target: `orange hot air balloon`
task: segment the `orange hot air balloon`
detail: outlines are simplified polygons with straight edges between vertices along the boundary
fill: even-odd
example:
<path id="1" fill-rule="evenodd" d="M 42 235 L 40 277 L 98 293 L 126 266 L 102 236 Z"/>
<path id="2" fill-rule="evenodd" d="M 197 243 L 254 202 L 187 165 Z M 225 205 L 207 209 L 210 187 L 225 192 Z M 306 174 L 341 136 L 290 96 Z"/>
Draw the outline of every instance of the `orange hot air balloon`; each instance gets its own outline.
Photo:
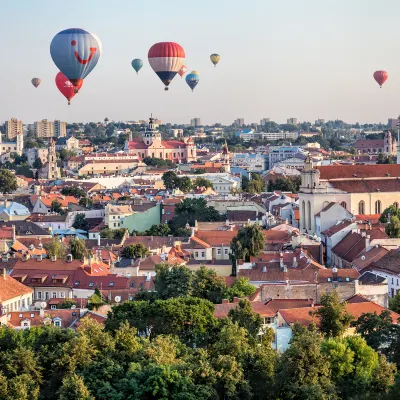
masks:
<path id="1" fill-rule="evenodd" d="M 186 72 L 187 70 L 187 68 L 184 64 L 179 71 L 178 70 L 178 74 L 180 75 L 181 79 Z"/>
<path id="2" fill-rule="evenodd" d="M 387 72 L 382 70 L 379 70 L 374 72 L 373 76 L 375 80 L 380 86 L 382 89 L 382 86 L 388 78 L 388 74 Z"/>

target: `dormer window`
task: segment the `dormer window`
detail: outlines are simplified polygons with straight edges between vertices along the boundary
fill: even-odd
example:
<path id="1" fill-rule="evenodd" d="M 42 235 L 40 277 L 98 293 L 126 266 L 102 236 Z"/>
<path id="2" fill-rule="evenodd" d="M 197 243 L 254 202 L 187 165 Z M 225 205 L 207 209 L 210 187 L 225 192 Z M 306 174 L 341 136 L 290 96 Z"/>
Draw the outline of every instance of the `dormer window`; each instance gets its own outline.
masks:
<path id="1" fill-rule="evenodd" d="M 90 282 L 89 285 L 89 287 L 93 287 L 94 286 L 94 282 Z"/>
<path id="2" fill-rule="evenodd" d="M 114 282 L 110 282 L 109 285 L 111 287 L 113 287 L 115 283 Z"/>

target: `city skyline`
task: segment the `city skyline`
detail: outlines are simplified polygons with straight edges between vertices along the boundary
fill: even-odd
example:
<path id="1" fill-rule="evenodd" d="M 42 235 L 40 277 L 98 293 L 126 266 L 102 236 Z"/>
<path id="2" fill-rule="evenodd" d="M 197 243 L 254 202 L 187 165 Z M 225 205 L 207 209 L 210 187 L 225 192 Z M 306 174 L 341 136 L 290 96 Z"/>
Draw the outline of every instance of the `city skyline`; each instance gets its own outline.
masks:
<path id="1" fill-rule="evenodd" d="M 104 1 L 70 2 L 68 7 L 61 10 L 59 5 L 47 0 L 41 2 L 40 7 L 26 0 L 5 6 L 2 26 L 4 58 L 2 64 L 4 80 L 2 90 L 3 100 L 0 116 L 2 121 L 15 117 L 26 122 L 45 119 L 72 122 L 102 121 L 105 117 L 118 121 L 131 120 L 133 115 L 148 115 L 152 112 L 162 120 L 177 124 L 199 115 L 204 124 L 220 123 L 229 124 L 239 116 L 250 122 L 257 122 L 266 116 L 279 123 L 295 115 L 299 121 L 332 120 L 339 119 L 352 123 L 379 123 L 399 114 L 396 96 L 400 83 L 400 58 L 395 51 L 396 11 L 400 11 L 400 4 L 387 0 L 385 9 L 379 4 L 357 0 L 350 3 L 343 1 L 329 1 L 322 3 L 312 0 L 300 5 L 294 1 L 281 5 L 271 1 L 255 1 L 244 4 L 238 1 L 218 2 L 204 1 L 192 12 L 175 1 L 167 10 L 159 0 L 144 4 L 120 1 L 117 8 Z M 49 46 L 54 35 L 62 29 L 78 26 L 97 34 L 103 44 L 103 53 L 96 68 L 85 81 L 81 91 L 69 106 L 55 87 L 54 78 L 58 71 L 50 57 Z M 147 51 L 155 42 L 174 40 L 185 48 L 187 69 L 200 70 L 200 82 L 193 94 L 179 75 L 173 80 L 169 92 L 164 93 L 163 86 L 148 64 Z M 371 75 L 377 68 L 389 71 L 389 79 L 381 90 Z M 136 57 L 143 58 L 144 66 L 137 77 L 129 62 Z M 215 52 L 221 55 L 221 62 L 214 68 L 208 56 Z M 43 83 L 36 89 L 29 83 L 33 77 L 40 77 Z M 234 12 L 227 12 L 227 4 Z M 20 22 L 15 24 L 15 14 Z"/>

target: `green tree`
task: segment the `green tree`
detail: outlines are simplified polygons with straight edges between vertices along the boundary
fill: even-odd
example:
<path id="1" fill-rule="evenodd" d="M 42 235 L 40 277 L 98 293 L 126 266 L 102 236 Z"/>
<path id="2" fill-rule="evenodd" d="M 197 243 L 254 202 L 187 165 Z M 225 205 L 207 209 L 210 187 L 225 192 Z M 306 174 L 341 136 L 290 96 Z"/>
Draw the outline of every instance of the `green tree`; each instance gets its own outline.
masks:
<path id="1" fill-rule="evenodd" d="M 387 223 L 392 216 L 400 217 L 400 209 L 396 208 L 396 206 L 394 205 L 392 205 L 390 206 L 384 210 L 379 219 L 379 222 L 383 223 Z"/>
<path id="2" fill-rule="evenodd" d="M 107 228 L 102 230 L 101 230 L 100 234 L 101 238 L 114 239 L 122 239 L 126 231 L 127 230 L 123 228 L 119 229 L 111 229 Z"/>
<path id="3" fill-rule="evenodd" d="M 240 229 L 237 235 L 233 238 L 230 246 L 233 253 L 237 259 L 242 259 L 246 261 L 250 261 L 250 256 L 257 256 L 259 252 L 265 248 L 265 237 L 263 232 L 261 228 L 258 224 L 252 224 L 244 226 Z"/>
<path id="4" fill-rule="evenodd" d="M 192 182 L 190 178 L 186 176 L 183 177 L 179 178 L 178 178 L 176 183 L 179 190 L 180 190 L 185 193 L 186 193 L 192 190 Z"/>
<path id="5" fill-rule="evenodd" d="M 70 186 L 66 186 L 61 189 L 61 193 L 66 196 L 73 196 L 79 199 L 86 196 L 86 192 L 82 189 L 78 187 Z"/>
<path id="6" fill-rule="evenodd" d="M 249 283 L 249 279 L 248 278 L 240 277 L 233 284 L 229 289 L 228 287 L 228 291 L 227 293 L 230 300 L 232 300 L 234 296 L 235 297 L 246 297 L 251 295 L 256 291 L 256 287 Z"/>
<path id="7" fill-rule="evenodd" d="M 211 181 L 203 177 L 197 177 L 194 181 L 193 183 L 193 187 L 198 187 L 213 188 L 213 185 Z"/>
<path id="8" fill-rule="evenodd" d="M 263 191 L 265 186 L 263 181 L 260 175 L 255 173 L 253 173 L 251 178 L 247 185 L 246 191 L 249 193 L 259 193 Z"/>
<path id="9" fill-rule="evenodd" d="M 15 175 L 8 170 L 6 169 L 0 169 L 0 192 L 4 194 L 6 193 L 10 193 L 16 191 L 18 187 L 17 182 Z"/>
<path id="10" fill-rule="evenodd" d="M 221 303 L 225 297 L 228 289 L 224 279 L 222 277 L 218 277 L 214 269 L 208 269 L 203 264 L 200 269 L 194 272 L 193 277 L 192 287 L 192 291 L 191 295 L 197 297 L 206 299 L 214 303 Z"/>
<path id="11" fill-rule="evenodd" d="M 37 157 L 34 162 L 33 164 L 33 168 L 37 169 L 41 169 L 43 166 L 43 164 L 40 157 Z"/>
<path id="12" fill-rule="evenodd" d="M 165 172 L 162 176 L 162 178 L 165 188 L 168 190 L 172 190 L 176 188 L 177 186 L 178 177 L 176 173 L 172 171 L 167 171 L 169 172 Z"/>
<path id="13" fill-rule="evenodd" d="M 57 307 L 60 309 L 71 309 L 72 306 L 77 306 L 77 303 L 73 300 L 71 299 L 67 299 Z"/>
<path id="14" fill-rule="evenodd" d="M 385 231 L 387 235 L 391 238 L 400 238 L 400 219 L 396 216 L 391 216 L 390 221 L 391 222 L 388 222 L 385 228 Z"/>
<path id="15" fill-rule="evenodd" d="M 389 298 L 389 306 L 390 310 L 394 311 L 395 313 L 400 314 L 400 291 L 397 291 L 396 295 L 393 297 Z"/>
<path id="16" fill-rule="evenodd" d="M 63 211 L 61 203 L 56 199 L 54 199 L 51 204 L 51 210 L 56 213 L 61 213 Z"/>
<path id="17" fill-rule="evenodd" d="M 186 266 L 171 266 L 166 263 L 155 265 L 156 276 L 154 283 L 156 292 L 160 299 L 168 299 L 174 297 L 187 296 L 191 294 L 192 288 L 192 282 L 193 278 L 192 273 Z"/>
<path id="18" fill-rule="evenodd" d="M 259 314 L 253 312 L 251 302 L 247 299 L 243 299 L 239 301 L 236 307 L 229 311 L 228 316 L 233 322 L 244 328 L 248 331 L 250 336 L 256 339 L 259 334 L 260 334 L 263 323 L 263 321 Z"/>
<path id="19" fill-rule="evenodd" d="M 327 337 L 337 337 L 342 336 L 349 327 L 353 319 L 352 315 L 347 312 L 346 307 L 346 303 L 341 303 L 339 295 L 336 291 L 330 292 L 332 293 L 322 295 L 320 301 L 321 307 L 311 314 L 318 317 L 320 322 L 319 327 L 321 332 Z"/>
<path id="20" fill-rule="evenodd" d="M 102 306 L 105 304 L 102 297 L 100 290 L 97 288 L 96 288 L 94 293 L 89 297 L 88 304 L 88 308 L 91 310 L 97 310 Z"/>
<path id="21" fill-rule="evenodd" d="M 126 258 L 142 258 L 148 255 L 149 254 L 149 250 L 146 246 L 141 243 L 138 244 L 130 245 L 129 245 L 123 248 L 121 255 Z"/>
<path id="22" fill-rule="evenodd" d="M 88 231 L 89 227 L 89 224 L 85 216 L 85 214 L 81 213 L 82 214 L 77 214 L 74 222 L 72 226 L 73 228 Z"/>
<path id="23" fill-rule="evenodd" d="M 71 253 L 74 259 L 81 259 L 88 256 L 88 251 L 84 240 L 77 238 L 73 238 L 70 242 L 70 247 Z"/>
<path id="24" fill-rule="evenodd" d="M 171 234 L 171 230 L 168 224 L 160 224 L 156 225 L 152 225 L 150 229 L 145 232 L 146 236 L 169 236 L 167 235 Z"/>
<path id="25" fill-rule="evenodd" d="M 93 201 L 89 198 L 87 197 L 83 197 L 79 199 L 79 205 L 80 205 L 87 208 L 91 208 L 93 205 Z M 120 199 L 122 199 L 121 197 Z"/>
<path id="26" fill-rule="evenodd" d="M 90 393 L 85 384 L 82 378 L 74 373 L 67 376 L 63 379 L 61 387 L 59 391 L 59 395 L 58 400 L 94 400 L 94 398 Z"/>
<path id="27" fill-rule="evenodd" d="M 64 245 L 60 240 L 59 238 L 53 237 L 49 244 L 45 246 L 46 251 L 49 258 L 55 257 L 58 259 L 64 259 L 66 255 L 66 249 Z"/>

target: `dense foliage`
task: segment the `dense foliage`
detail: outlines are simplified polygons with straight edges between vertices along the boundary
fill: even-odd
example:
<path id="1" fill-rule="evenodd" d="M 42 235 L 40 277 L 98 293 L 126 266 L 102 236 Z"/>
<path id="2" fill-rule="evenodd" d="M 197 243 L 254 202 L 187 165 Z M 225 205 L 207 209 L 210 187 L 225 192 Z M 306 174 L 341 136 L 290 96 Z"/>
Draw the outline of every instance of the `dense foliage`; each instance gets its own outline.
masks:
<path id="1" fill-rule="evenodd" d="M 237 259 L 242 259 L 246 261 L 250 261 L 250 256 L 257 256 L 259 252 L 265 248 L 265 237 L 262 228 L 257 224 L 250 224 L 241 228 L 236 236 L 232 240 L 230 247 L 231 247 L 233 253 Z"/>

